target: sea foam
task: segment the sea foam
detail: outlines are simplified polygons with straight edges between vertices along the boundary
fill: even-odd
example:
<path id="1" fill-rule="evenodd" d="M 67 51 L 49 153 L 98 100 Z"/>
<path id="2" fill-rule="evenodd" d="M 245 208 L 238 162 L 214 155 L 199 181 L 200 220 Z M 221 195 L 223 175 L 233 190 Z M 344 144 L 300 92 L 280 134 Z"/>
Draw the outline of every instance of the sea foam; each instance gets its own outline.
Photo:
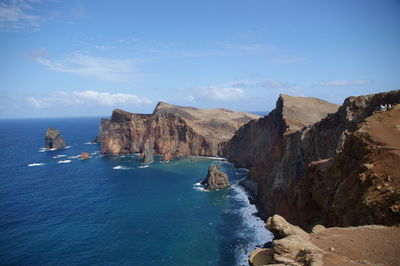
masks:
<path id="1" fill-rule="evenodd" d="M 43 163 L 33 163 L 26 165 L 29 167 L 37 166 L 41 166 L 45 164 Z"/>
<path id="2" fill-rule="evenodd" d="M 71 163 L 71 160 L 61 160 L 56 163 L 62 164 Z"/>

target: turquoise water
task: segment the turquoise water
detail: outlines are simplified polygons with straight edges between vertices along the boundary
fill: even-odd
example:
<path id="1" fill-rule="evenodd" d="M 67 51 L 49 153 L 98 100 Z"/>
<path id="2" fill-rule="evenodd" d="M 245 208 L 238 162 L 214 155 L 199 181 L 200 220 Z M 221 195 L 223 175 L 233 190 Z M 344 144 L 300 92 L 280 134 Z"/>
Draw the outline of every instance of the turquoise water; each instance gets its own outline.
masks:
<path id="1" fill-rule="evenodd" d="M 65 119 L 0 120 L 0 144 L 2 148 L 0 159 L 0 265 L 239 265 L 246 264 L 248 252 L 256 246 L 271 239 L 271 235 L 263 228 L 263 222 L 254 216 L 255 208 L 248 203 L 245 193 L 236 184 L 248 173 L 243 169 L 235 169 L 231 164 L 215 159 L 194 157 L 162 163 L 159 156 L 151 165 L 143 165 L 138 156 L 100 156 L 98 144 L 86 144 L 97 135 L 99 118 Z M 211 163 L 216 163 L 224 167 L 234 185 L 232 189 L 206 192 L 196 185 L 204 178 Z M 43 151 L 44 134 L 48 126 L 60 129 L 70 148 L 52 151 Z M 84 151 L 91 153 L 93 158 L 81 161 L 75 156 Z"/>

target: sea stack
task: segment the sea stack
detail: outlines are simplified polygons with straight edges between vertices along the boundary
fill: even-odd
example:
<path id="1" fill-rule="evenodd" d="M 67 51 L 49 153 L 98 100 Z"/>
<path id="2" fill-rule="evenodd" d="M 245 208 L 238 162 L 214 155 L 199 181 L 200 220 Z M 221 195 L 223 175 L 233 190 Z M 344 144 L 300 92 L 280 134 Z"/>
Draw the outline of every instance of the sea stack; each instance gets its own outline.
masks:
<path id="1" fill-rule="evenodd" d="M 208 171 L 207 177 L 201 182 L 201 185 L 204 185 L 206 190 L 211 190 L 222 189 L 230 187 L 230 184 L 227 176 L 224 172 L 220 171 L 219 171 L 217 166 L 212 164 L 209 168 Z"/>
<path id="2" fill-rule="evenodd" d="M 48 149 L 62 148 L 66 147 L 66 145 L 63 137 L 60 133 L 60 131 L 55 129 L 51 127 L 50 126 L 47 130 L 45 137 L 45 148 Z"/>
<path id="3" fill-rule="evenodd" d="M 90 158 L 90 154 L 87 152 L 83 152 L 80 154 L 80 158 L 81 160 L 88 159 Z"/>
<path id="4" fill-rule="evenodd" d="M 145 144 L 143 154 L 143 163 L 147 163 L 145 164 L 151 163 L 155 160 L 154 159 L 153 155 L 154 151 L 152 142 L 148 141 Z"/>

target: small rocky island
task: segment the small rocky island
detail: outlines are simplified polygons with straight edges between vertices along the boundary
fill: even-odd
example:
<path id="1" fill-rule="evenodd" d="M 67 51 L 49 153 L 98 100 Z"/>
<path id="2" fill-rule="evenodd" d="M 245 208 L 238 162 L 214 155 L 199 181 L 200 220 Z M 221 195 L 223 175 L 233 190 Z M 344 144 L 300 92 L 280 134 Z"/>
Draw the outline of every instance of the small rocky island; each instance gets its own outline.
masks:
<path id="1" fill-rule="evenodd" d="M 63 136 L 60 133 L 60 131 L 51 127 L 49 127 L 45 135 L 45 148 L 48 149 L 52 149 L 65 148 L 66 146 Z"/>
<path id="2" fill-rule="evenodd" d="M 214 190 L 227 188 L 231 187 L 227 176 L 225 172 L 220 171 L 216 165 L 213 164 L 209 167 L 207 176 L 201 183 L 201 185 L 204 185 L 206 190 Z"/>

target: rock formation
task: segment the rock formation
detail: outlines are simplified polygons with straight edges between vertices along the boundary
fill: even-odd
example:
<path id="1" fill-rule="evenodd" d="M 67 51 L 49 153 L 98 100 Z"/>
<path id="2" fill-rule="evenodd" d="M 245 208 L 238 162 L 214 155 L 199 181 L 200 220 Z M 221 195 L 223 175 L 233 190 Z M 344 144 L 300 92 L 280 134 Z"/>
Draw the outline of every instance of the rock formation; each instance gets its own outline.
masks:
<path id="1" fill-rule="evenodd" d="M 80 159 L 83 159 L 81 160 L 85 159 L 89 159 L 90 158 L 90 154 L 87 152 L 82 152 L 80 155 Z"/>
<path id="2" fill-rule="evenodd" d="M 117 109 L 113 111 L 111 120 L 106 119 L 102 119 L 99 129 L 99 134 L 97 139 L 100 143 L 102 154 L 125 154 L 139 152 L 143 153 L 145 144 L 148 140 L 153 143 L 154 152 L 158 154 L 171 154 L 171 156 L 182 157 L 190 155 L 216 156 L 221 146 L 220 143 L 228 140 L 233 136 L 238 128 L 250 120 L 259 118 L 259 116 L 252 114 L 240 112 L 235 112 L 224 109 L 201 109 L 171 105 L 160 101 L 152 114 L 136 114 Z"/>
<path id="3" fill-rule="evenodd" d="M 148 163 L 152 163 L 154 160 L 154 154 L 153 143 L 151 141 L 147 141 L 145 144 L 144 148 L 143 157 L 143 163 L 148 164 Z"/>
<path id="4" fill-rule="evenodd" d="M 303 98 L 300 104 L 305 106 L 295 111 L 290 111 L 298 99 L 281 95 L 274 110 L 267 116 L 257 121 L 251 121 L 240 128 L 233 138 L 225 144 L 221 154 L 240 166 L 251 167 L 249 177 L 244 184 L 251 185 L 258 208 L 267 216 L 278 214 L 284 216 L 288 221 L 307 229 L 316 224 L 323 224 L 327 226 L 343 226 L 369 224 L 379 224 L 392 225 L 400 222 L 400 109 L 400 90 L 377 94 L 347 98 L 342 106 L 335 112 L 336 106 L 319 103 L 310 109 L 306 109 L 307 104 Z M 312 112 L 322 105 L 325 111 L 318 113 L 322 121 L 317 121 L 317 116 L 310 117 L 302 112 Z M 380 111 L 381 104 L 395 106 L 389 111 Z M 324 114 L 333 112 L 324 118 Z"/>
<path id="5" fill-rule="evenodd" d="M 228 176 L 223 172 L 218 170 L 218 167 L 213 164 L 209 166 L 207 177 L 201 182 L 201 186 L 202 184 L 206 190 L 211 190 L 222 189 L 230 187 L 230 182 L 229 184 Z"/>
<path id="6" fill-rule="evenodd" d="M 290 224 L 282 217 L 277 214 L 269 218 L 265 226 L 267 229 L 274 233 L 275 239 L 272 244 L 272 248 L 261 248 L 254 250 L 249 259 L 250 265 L 255 266 L 272 264 L 277 265 L 387 265 L 397 265 L 400 247 L 397 243 L 400 236 L 400 227 L 370 226 L 366 226 L 343 228 L 325 228 L 319 224 L 310 235 L 298 227 Z"/>
<path id="7" fill-rule="evenodd" d="M 172 156 L 170 152 L 169 151 L 165 153 L 164 152 L 162 160 L 165 162 L 169 161 L 170 159 L 171 161 Z"/>
<path id="8" fill-rule="evenodd" d="M 49 127 L 45 135 L 45 148 L 47 149 L 62 148 L 66 147 L 66 145 L 63 137 L 60 133 L 60 131 L 53 128 Z"/>

